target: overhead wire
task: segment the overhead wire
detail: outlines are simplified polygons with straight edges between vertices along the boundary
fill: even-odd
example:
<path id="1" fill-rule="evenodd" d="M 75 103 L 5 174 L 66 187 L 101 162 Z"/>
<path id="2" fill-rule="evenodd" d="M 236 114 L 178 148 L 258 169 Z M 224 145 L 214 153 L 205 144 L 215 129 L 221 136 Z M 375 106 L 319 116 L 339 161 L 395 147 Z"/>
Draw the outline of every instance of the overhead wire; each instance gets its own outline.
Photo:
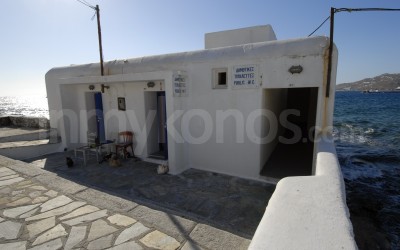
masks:
<path id="1" fill-rule="evenodd" d="M 95 10 L 96 10 L 96 7 L 93 6 L 87 2 L 83 0 L 75 0 L 82 4 L 86 6 Z"/>
<path id="2" fill-rule="evenodd" d="M 85 0 L 80 0 L 82 1 L 89 5 L 91 5 L 90 3 Z M 94 5 L 92 5 L 92 6 L 93 6 Z"/>
<path id="3" fill-rule="evenodd" d="M 330 16 L 328 16 L 314 31 L 308 35 L 308 37 L 312 36 L 315 32 L 319 30 L 330 18 Z"/>
<path id="4" fill-rule="evenodd" d="M 400 11 L 400 9 L 379 8 L 378 8 L 334 8 L 334 12 L 336 13 L 341 12 L 353 12 L 370 11 Z M 312 36 L 315 32 L 319 30 L 330 18 L 330 16 L 328 16 L 315 30 L 308 35 L 308 37 Z"/>
<path id="5" fill-rule="evenodd" d="M 383 8 L 335 8 L 335 12 L 344 12 L 342 11 L 351 12 L 370 11 L 400 11 L 400 9 Z"/>

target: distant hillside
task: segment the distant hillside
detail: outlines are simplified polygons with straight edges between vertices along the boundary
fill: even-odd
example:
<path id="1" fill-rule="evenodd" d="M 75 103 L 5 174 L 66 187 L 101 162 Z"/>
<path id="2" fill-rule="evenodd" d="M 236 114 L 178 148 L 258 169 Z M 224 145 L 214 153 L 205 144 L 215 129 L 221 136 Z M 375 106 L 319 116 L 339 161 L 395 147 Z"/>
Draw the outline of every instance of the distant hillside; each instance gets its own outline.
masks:
<path id="1" fill-rule="evenodd" d="M 382 74 L 382 75 L 371 78 L 367 78 L 356 82 L 339 84 L 336 86 L 336 90 L 345 91 L 362 91 L 366 90 L 366 91 L 370 90 L 389 91 L 397 89 L 395 88 L 400 88 L 400 74 Z"/>

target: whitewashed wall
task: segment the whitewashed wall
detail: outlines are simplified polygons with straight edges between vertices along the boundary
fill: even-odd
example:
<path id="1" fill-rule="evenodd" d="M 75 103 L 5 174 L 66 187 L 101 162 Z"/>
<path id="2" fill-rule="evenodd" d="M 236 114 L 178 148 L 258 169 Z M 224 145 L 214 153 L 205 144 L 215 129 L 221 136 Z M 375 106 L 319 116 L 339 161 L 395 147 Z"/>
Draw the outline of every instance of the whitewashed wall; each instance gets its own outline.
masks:
<path id="1" fill-rule="evenodd" d="M 77 131 L 70 129 L 67 121 L 51 115 L 51 126 L 58 128 L 66 148 L 74 147 L 68 137 L 77 133 L 82 143 L 88 127 L 84 112 L 79 111 L 86 109 L 85 95 L 90 84 L 94 84 L 99 92 L 100 83 L 110 86 L 103 95 L 103 101 L 107 139 L 115 139 L 117 131 L 130 130 L 136 134 L 136 143 L 135 154 L 145 158 L 153 147 L 146 144 L 148 135 L 155 137 L 146 121 L 149 105 L 145 92 L 149 91 L 166 90 L 167 117 L 169 117 L 168 142 L 170 173 L 175 174 L 189 168 L 196 168 L 258 180 L 260 169 L 268 158 L 267 149 L 273 150 L 273 145 L 258 145 L 257 140 L 268 132 L 261 119 L 257 119 L 251 128 L 246 122 L 253 117 L 256 110 L 267 107 L 279 110 L 282 106 L 281 100 L 265 93 L 263 89 L 302 87 L 319 87 L 317 118 L 317 125 L 329 124 L 329 118 L 322 114 L 332 107 L 325 107 L 324 82 L 325 53 L 327 48 L 328 39 L 320 37 L 287 41 L 275 41 L 222 48 L 109 62 L 105 64 L 107 75 L 103 77 L 98 76 L 98 65 L 94 64 L 52 69 L 46 76 L 50 109 L 63 113 L 65 108 L 79 112 L 79 123 Z M 232 89 L 232 69 L 242 65 L 257 65 L 261 87 L 246 89 Z M 188 95 L 183 97 L 173 97 L 173 77 L 179 70 L 187 75 Z M 212 69 L 221 67 L 228 68 L 228 89 L 212 89 Z M 117 97 L 125 97 L 127 111 L 117 111 Z M 292 74 L 287 70 L 294 65 L 302 65 L 304 71 L 300 74 Z M 232 109 L 243 116 L 242 122 L 237 123 L 236 115 L 229 113 Z M 158 85 L 151 89 L 147 88 L 147 81 L 155 81 Z M 190 121 L 188 126 L 182 128 L 182 119 Z M 242 135 L 237 136 L 237 124 L 241 127 Z M 217 112 L 220 112 L 218 124 L 223 124 L 223 129 L 217 125 Z M 331 98 L 325 103 L 334 103 Z M 59 95 L 60 99 L 53 97 Z"/>

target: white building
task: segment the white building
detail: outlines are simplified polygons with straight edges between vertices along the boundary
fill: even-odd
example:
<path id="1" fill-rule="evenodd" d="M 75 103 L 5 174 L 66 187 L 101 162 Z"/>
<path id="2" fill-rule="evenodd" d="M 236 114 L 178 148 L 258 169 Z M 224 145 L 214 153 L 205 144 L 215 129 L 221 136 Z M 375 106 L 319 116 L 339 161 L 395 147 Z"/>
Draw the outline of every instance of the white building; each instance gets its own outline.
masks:
<path id="1" fill-rule="evenodd" d="M 333 49 L 332 71 L 329 89 L 327 89 L 329 40 L 325 36 L 281 41 L 277 41 L 271 25 L 205 34 L 205 50 L 105 62 L 105 76 L 100 75 L 99 63 L 51 69 L 46 75 L 51 127 L 57 129 L 62 141 L 60 151 L 66 148 L 71 149 L 86 142 L 87 131 L 97 131 L 100 141 L 116 139 L 117 132 L 126 130 L 135 132 L 135 155 L 146 160 L 154 158 L 167 158 L 171 174 L 177 174 L 189 168 L 195 168 L 263 181 L 279 181 L 248 249 L 357 249 L 354 239 L 346 201 L 343 179 L 331 136 L 337 57 L 337 49 Z"/>
<path id="2" fill-rule="evenodd" d="M 51 69 L 46 75 L 51 127 L 57 128 L 62 140 L 61 150 L 65 148 L 71 149 L 85 142 L 87 131 L 97 131 L 100 140 L 114 140 L 120 131 L 133 131 L 135 135 L 135 155 L 145 160 L 152 157 L 168 159 L 170 174 L 177 174 L 189 168 L 195 168 L 258 180 L 280 179 L 285 176 L 302 175 L 311 175 L 315 173 L 316 148 L 308 135 L 319 137 L 320 131 L 329 129 L 332 123 L 337 56 L 336 48 L 334 52 L 332 80 L 329 97 L 326 97 L 327 68 L 329 40 L 325 37 L 316 37 L 278 41 L 270 25 L 205 34 L 205 50 L 112 61 L 104 63 L 105 75 L 101 76 L 99 63 L 71 66 Z M 292 139 L 288 144 L 287 139 Z"/>

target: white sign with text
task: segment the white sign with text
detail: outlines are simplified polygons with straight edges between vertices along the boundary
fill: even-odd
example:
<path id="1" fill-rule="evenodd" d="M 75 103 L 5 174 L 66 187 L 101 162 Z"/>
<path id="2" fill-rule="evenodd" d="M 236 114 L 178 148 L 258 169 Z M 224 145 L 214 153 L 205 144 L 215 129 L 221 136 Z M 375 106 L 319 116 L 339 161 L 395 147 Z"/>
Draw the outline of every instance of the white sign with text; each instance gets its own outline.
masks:
<path id="1" fill-rule="evenodd" d="M 176 97 L 188 96 L 187 81 L 187 76 L 183 74 L 174 74 L 173 79 L 173 96 Z"/>
<path id="2" fill-rule="evenodd" d="M 260 86 L 260 80 L 258 70 L 258 65 L 242 65 L 240 66 L 234 66 L 232 72 L 232 89 L 236 89 L 255 88 L 259 88 Z"/>

